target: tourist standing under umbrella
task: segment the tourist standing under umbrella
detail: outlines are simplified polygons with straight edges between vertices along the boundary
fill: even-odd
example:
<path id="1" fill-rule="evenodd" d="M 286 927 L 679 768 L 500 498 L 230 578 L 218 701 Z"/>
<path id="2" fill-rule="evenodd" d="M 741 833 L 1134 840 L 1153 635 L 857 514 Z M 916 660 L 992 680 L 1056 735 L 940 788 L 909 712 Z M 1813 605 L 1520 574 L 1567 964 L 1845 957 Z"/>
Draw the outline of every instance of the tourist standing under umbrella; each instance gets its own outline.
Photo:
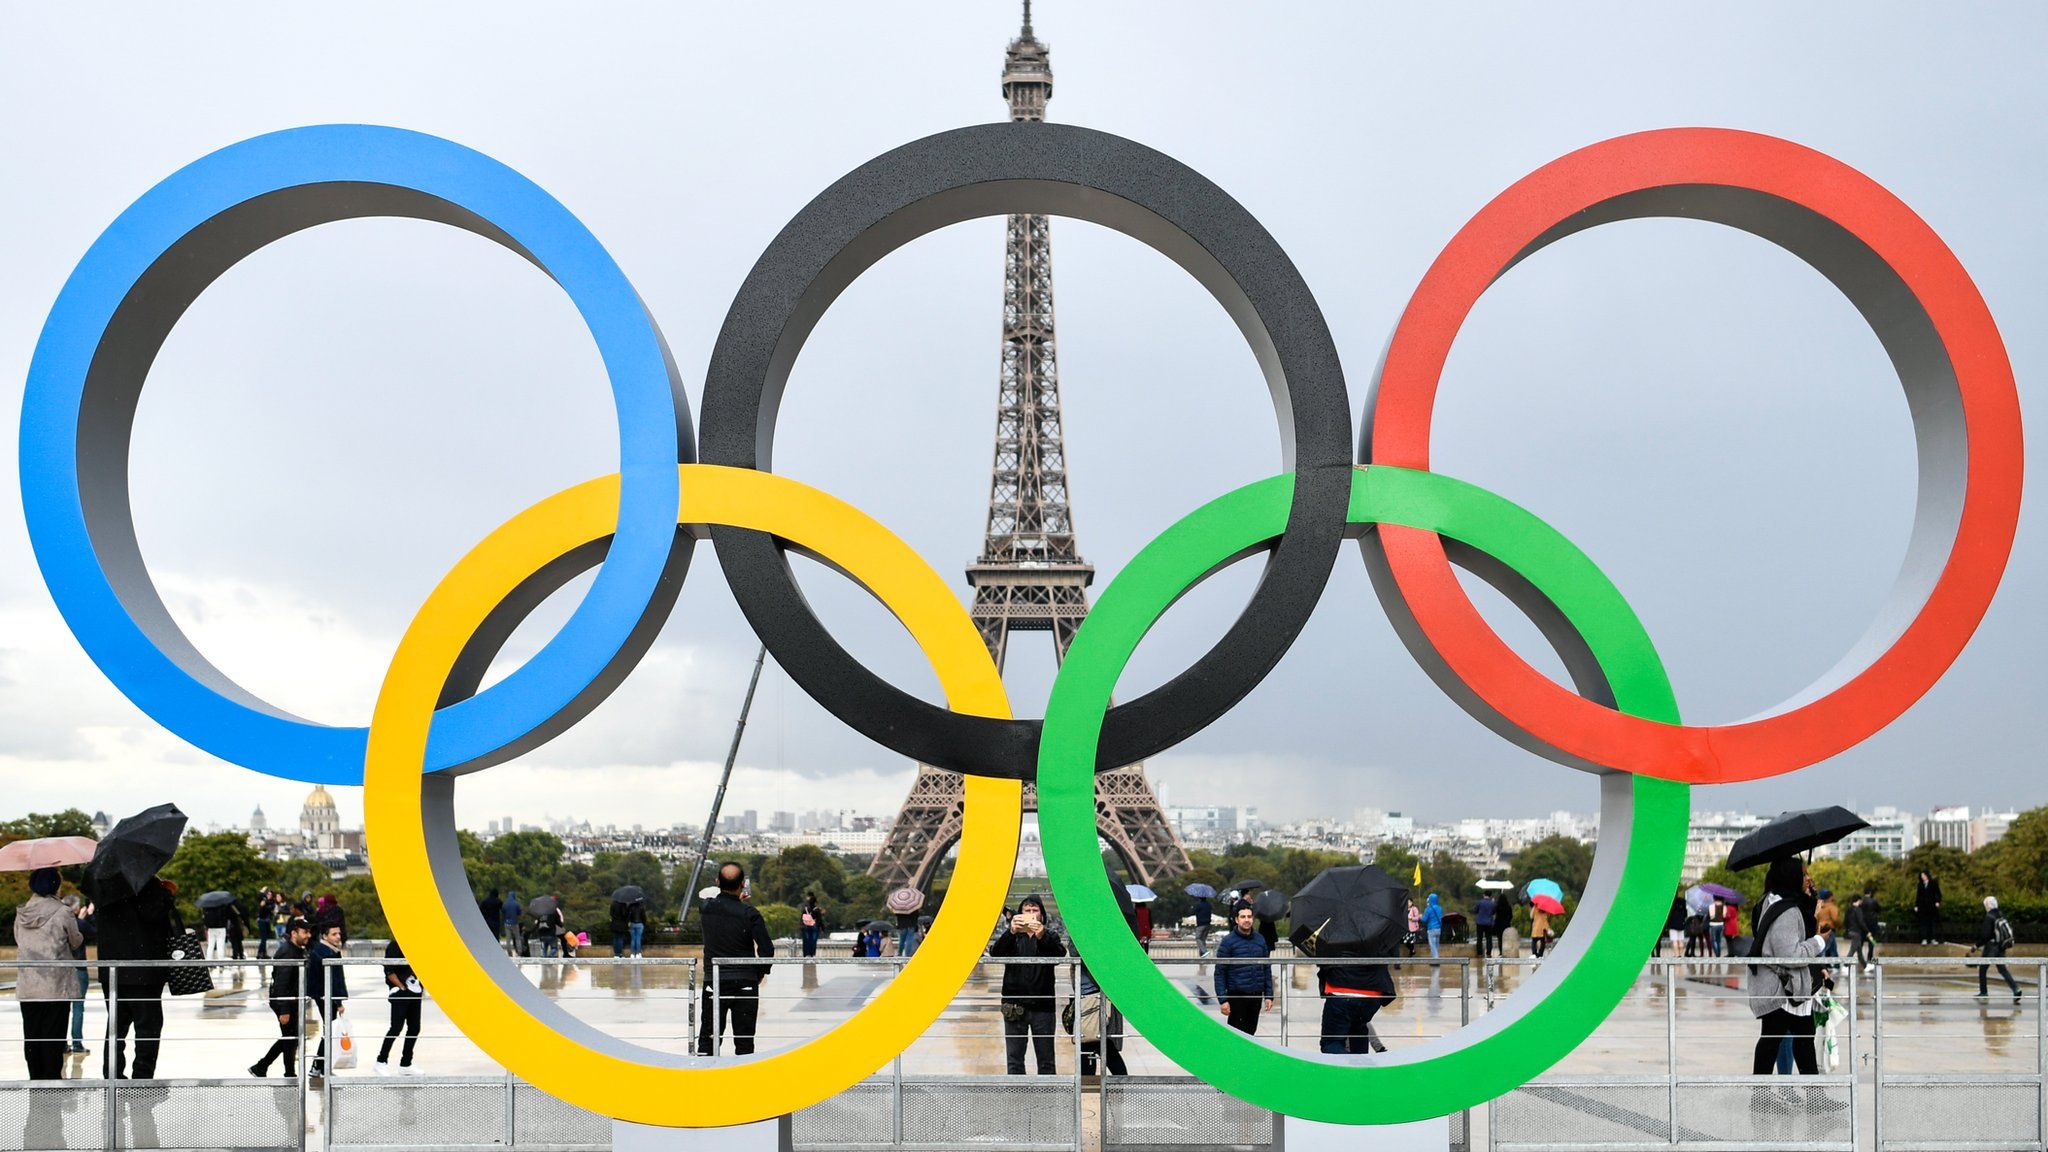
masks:
<path id="1" fill-rule="evenodd" d="M 1818 1069 L 1814 1041 L 1814 994 L 1817 989 L 1813 966 L 1802 964 L 1752 964 L 1748 992 L 1751 1013 L 1760 1021 L 1760 1034 L 1753 1051 L 1753 1075 L 1767 1075 L 1774 1070 L 1782 1037 L 1791 1037 L 1795 1065 L 1801 1075 L 1817 1075 Z M 1765 882 L 1766 894 L 1754 912 L 1756 941 L 1752 956 L 1780 961 L 1819 957 L 1827 937 L 1814 918 L 1814 902 L 1803 866 L 1797 859 L 1781 858 L 1770 863 Z"/>
<path id="2" fill-rule="evenodd" d="M 73 960 L 73 950 L 84 943 L 74 910 L 55 899 L 62 881 L 56 868 L 42 868 L 29 874 L 30 898 L 16 909 L 14 929 L 18 958 L 25 963 L 17 975 L 16 995 L 22 1016 L 23 1051 L 30 1080 L 61 1080 L 72 1001 L 80 994 L 73 970 L 52 964 Z"/>

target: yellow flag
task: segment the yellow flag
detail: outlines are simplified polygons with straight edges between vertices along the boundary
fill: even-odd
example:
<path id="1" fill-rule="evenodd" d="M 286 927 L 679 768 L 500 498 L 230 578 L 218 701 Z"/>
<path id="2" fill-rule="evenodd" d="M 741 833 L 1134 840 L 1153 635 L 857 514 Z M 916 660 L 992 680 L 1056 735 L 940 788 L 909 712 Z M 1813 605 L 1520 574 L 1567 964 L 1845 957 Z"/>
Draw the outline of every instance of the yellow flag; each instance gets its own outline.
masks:
<path id="1" fill-rule="evenodd" d="M 1422 885 L 1423 879 L 1421 866 L 1418 859 L 1414 867 L 1412 885 L 1418 888 Z"/>

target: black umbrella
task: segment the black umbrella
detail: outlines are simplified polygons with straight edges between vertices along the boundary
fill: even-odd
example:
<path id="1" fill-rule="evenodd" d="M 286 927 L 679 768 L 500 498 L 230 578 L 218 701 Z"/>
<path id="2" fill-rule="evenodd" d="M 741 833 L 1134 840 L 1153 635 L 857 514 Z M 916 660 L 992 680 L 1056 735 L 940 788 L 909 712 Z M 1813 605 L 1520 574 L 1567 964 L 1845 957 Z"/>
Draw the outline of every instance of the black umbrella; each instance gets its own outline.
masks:
<path id="1" fill-rule="evenodd" d="M 1826 808 L 1786 812 L 1764 826 L 1740 838 L 1732 847 L 1727 866 L 1732 870 L 1743 870 L 1775 859 L 1795 857 L 1818 846 L 1836 842 L 1856 831 L 1869 826 L 1868 822 L 1839 805 Z"/>
<path id="2" fill-rule="evenodd" d="M 552 896 L 542 896 L 531 900 L 526 906 L 526 913 L 534 919 L 540 919 L 560 909 L 560 903 L 558 899 Z"/>
<path id="3" fill-rule="evenodd" d="M 877 920 L 871 920 L 861 925 L 862 931 L 880 931 L 885 933 L 895 931 L 894 923 Z"/>
<path id="4" fill-rule="evenodd" d="M 640 886 L 628 885 L 616 889 L 611 896 L 612 901 L 616 903 L 629 904 L 643 903 L 647 900 L 644 891 Z"/>
<path id="5" fill-rule="evenodd" d="M 1268 888 L 1259 892 L 1252 902 L 1255 915 L 1259 919 L 1269 921 L 1277 921 L 1288 914 L 1289 905 L 1285 894 L 1275 889 Z"/>
<path id="6" fill-rule="evenodd" d="M 1355 955 L 1393 955 L 1405 933 L 1408 888 L 1374 864 L 1325 869 L 1293 896 L 1291 940 L 1308 955 L 1342 952 Z"/>
<path id="7" fill-rule="evenodd" d="M 216 890 L 201 895 L 196 902 L 197 906 L 203 910 L 234 905 L 237 901 L 237 897 L 232 893 L 226 891 Z"/>
<path id="8" fill-rule="evenodd" d="M 1264 882 L 1247 879 L 1229 884 L 1224 891 L 1236 891 L 1241 898 L 1250 899 L 1249 894 L 1256 890 L 1270 887 Z"/>
<path id="9" fill-rule="evenodd" d="M 173 804 L 162 804 L 123 819 L 102 838 L 87 868 L 87 877 L 95 881 L 119 880 L 132 892 L 139 891 L 174 854 L 187 822 L 186 816 Z"/>

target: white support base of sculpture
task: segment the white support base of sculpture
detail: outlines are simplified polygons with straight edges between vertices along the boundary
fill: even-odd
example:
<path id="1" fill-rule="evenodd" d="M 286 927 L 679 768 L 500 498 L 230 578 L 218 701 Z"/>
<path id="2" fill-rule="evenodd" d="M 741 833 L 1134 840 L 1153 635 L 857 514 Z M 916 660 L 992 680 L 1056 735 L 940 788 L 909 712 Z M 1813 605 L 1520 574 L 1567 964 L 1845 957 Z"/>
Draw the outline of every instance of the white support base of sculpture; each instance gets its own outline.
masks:
<path id="1" fill-rule="evenodd" d="M 1360 1126 L 1317 1123 L 1289 1116 L 1283 1118 L 1281 1126 L 1281 1149 L 1285 1152 L 1447 1152 L 1450 1146 L 1450 1123 L 1448 1117 L 1390 1126 Z"/>
<path id="2" fill-rule="evenodd" d="M 787 1117 L 745 1125 L 717 1128 L 684 1129 L 648 1126 L 615 1121 L 613 1127 L 613 1152 L 746 1152 L 785 1152 L 790 1147 L 786 1140 Z"/>

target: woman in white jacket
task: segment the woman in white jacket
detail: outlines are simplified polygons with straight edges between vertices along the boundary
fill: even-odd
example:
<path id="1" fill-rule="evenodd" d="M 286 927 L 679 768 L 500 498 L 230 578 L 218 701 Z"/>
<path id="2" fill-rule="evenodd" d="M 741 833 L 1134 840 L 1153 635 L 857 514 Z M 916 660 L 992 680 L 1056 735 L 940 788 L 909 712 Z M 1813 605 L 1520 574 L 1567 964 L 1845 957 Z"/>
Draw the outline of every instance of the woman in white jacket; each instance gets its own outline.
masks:
<path id="1" fill-rule="evenodd" d="M 1794 1062 L 1800 1075 L 1817 1075 L 1814 1014 L 1815 974 L 1810 964 L 1750 964 L 1749 975 L 1750 1010 L 1760 1021 L 1760 1035 L 1753 1054 L 1753 1074 L 1772 1074 L 1782 1038 L 1791 1037 Z M 1755 910 L 1752 930 L 1758 941 L 1755 957 L 1786 960 L 1820 957 L 1831 931 L 1815 922 L 1815 901 L 1805 869 L 1797 859 L 1782 859 L 1771 862 L 1765 881 L 1766 894 Z"/>

